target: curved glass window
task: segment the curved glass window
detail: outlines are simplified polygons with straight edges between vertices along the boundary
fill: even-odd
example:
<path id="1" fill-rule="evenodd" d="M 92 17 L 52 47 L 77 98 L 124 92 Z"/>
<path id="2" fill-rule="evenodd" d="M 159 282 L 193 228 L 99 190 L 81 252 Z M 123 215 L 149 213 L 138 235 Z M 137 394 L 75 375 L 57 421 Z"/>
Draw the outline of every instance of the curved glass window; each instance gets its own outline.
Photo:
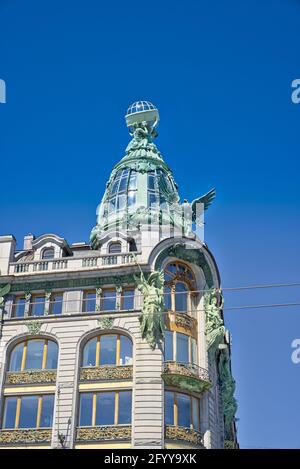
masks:
<path id="1" fill-rule="evenodd" d="M 181 282 L 177 282 L 175 286 L 175 311 L 178 312 L 188 312 L 188 289 L 186 285 L 185 284 Z"/>
<path id="2" fill-rule="evenodd" d="M 112 182 L 109 187 L 107 192 L 107 196 L 105 204 L 108 207 L 107 214 L 111 215 L 115 212 L 127 209 L 132 209 L 135 205 L 136 201 L 137 179 L 137 172 L 134 170 L 130 170 L 126 168 L 117 172 Z"/>
<path id="3" fill-rule="evenodd" d="M 53 259 L 54 257 L 54 248 L 47 248 L 43 250 L 42 255 L 42 259 Z"/>
<path id="4" fill-rule="evenodd" d="M 79 426 L 114 425 L 129 424 L 131 423 L 132 401 L 132 391 L 109 391 L 107 392 L 85 393 L 80 393 L 79 416 Z"/>
<path id="5" fill-rule="evenodd" d="M 192 300 L 195 294 L 196 284 L 193 273 L 187 265 L 181 262 L 172 262 L 166 266 L 164 274 L 165 282 L 165 305 L 166 309 L 181 313 L 191 313 L 193 301 Z"/>
<path id="6" fill-rule="evenodd" d="M 50 340 L 38 339 L 32 339 L 18 344 L 12 351 L 10 355 L 9 371 L 21 371 L 39 369 L 57 369 L 58 347 L 56 343 Z"/>
<path id="7" fill-rule="evenodd" d="M 110 365 L 114 366 L 125 365 L 132 365 L 132 342 L 127 336 L 112 334 L 103 334 L 88 341 L 83 350 L 82 366 L 99 366 Z"/>
<path id="8" fill-rule="evenodd" d="M 182 333 L 169 331 L 165 331 L 165 335 L 164 358 L 165 361 L 175 361 L 180 363 L 189 364 L 198 364 L 198 352 L 197 343 L 196 339 L 192 337 Z"/>
<path id="9" fill-rule="evenodd" d="M 174 392 L 170 391 L 165 391 L 165 425 L 173 425 L 187 428 L 191 428 L 197 431 L 200 431 L 200 400 L 194 397 L 187 394 Z"/>

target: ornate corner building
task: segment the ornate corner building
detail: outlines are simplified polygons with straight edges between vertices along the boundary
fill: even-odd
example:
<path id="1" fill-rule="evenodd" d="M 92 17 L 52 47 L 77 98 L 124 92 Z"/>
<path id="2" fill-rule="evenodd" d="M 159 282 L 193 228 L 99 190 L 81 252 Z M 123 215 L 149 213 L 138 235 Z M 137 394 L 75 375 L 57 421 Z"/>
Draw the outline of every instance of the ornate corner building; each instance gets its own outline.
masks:
<path id="1" fill-rule="evenodd" d="M 190 203 L 181 203 L 172 173 L 154 143 L 159 116 L 157 109 L 150 103 L 141 101 L 133 104 L 127 111 L 126 122 L 132 138 L 122 159 L 113 169 L 97 212 L 97 223 L 91 232 L 90 243 L 69 243 L 55 234 L 46 234 L 36 238 L 32 235 L 25 236 L 23 250 L 16 250 L 16 240 L 12 235 L 0 236 L 0 375 L 1 396 L 0 417 L 0 448 L 152 448 L 238 448 L 235 421 L 236 405 L 230 362 L 230 337 L 224 326 L 219 274 L 215 260 L 205 244 L 196 233 L 203 213 L 215 196 L 214 190 Z"/>

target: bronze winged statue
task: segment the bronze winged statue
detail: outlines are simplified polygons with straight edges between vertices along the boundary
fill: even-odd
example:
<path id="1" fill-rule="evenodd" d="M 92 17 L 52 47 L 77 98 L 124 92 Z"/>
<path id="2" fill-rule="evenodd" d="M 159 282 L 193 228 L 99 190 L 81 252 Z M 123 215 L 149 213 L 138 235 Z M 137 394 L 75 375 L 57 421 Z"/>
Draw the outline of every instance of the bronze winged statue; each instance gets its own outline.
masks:
<path id="1" fill-rule="evenodd" d="M 137 286 L 143 295 L 142 313 L 141 314 L 140 321 L 142 338 L 146 340 L 152 349 L 154 349 L 157 343 L 161 341 L 164 335 L 164 323 L 163 319 L 164 307 L 164 275 L 163 271 L 155 271 L 150 274 L 148 278 L 146 279 L 142 271 L 139 277 L 135 276 Z"/>

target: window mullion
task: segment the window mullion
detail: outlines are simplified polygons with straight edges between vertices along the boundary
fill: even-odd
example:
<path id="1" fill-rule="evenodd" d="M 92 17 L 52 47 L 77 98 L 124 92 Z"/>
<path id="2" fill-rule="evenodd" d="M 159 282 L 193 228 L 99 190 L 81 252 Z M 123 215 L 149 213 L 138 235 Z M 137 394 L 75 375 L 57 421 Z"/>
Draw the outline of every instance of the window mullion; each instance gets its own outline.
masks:
<path id="1" fill-rule="evenodd" d="M 23 371 L 25 369 L 27 353 L 27 340 L 24 344 L 22 359 L 21 366 L 21 371 Z"/>
<path id="2" fill-rule="evenodd" d="M 173 333 L 173 359 L 176 363 L 177 361 L 177 333 L 175 330 Z"/>
<path id="3" fill-rule="evenodd" d="M 44 345 L 43 351 L 42 366 L 43 371 L 46 367 L 47 360 L 48 344 L 48 340 L 45 340 Z"/>
<path id="4" fill-rule="evenodd" d="M 17 399 L 16 411 L 15 422 L 15 427 L 16 429 L 19 428 L 20 411 L 21 409 L 21 399 L 19 396 Z"/>
<path id="5" fill-rule="evenodd" d="M 117 336 L 116 351 L 116 365 L 119 366 L 120 364 L 120 335 Z"/>
<path id="6" fill-rule="evenodd" d="M 177 397 L 177 393 L 174 393 L 174 426 L 178 426 L 178 408 Z"/>
<path id="7" fill-rule="evenodd" d="M 43 400 L 42 396 L 39 396 L 38 401 L 37 418 L 36 424 L 36 428 L 40 428 L 40 424 L 42 408 L 42 398 Z"/>
<path id="8" fill-rule="evenodd" d="M 118 421 L 119 407 L 119 392 L 115 392 L 115 407 L 114 420 L 114 424 L 117 425 L 118 425 Z"/>
<path id="9" fill-rule="evenodd" d="M 96 350 L 96 355 L 95 366 L 97 366 L 98 367 L 100 363 L 100 336 L 97 337 Z"/>
<path id="10" fill-rule="evenodd" d="M 96 413 L 97 397 L 97 393 L 94 393 L 93 396 L 93 400 L 92 417 L 92 426 L 96 426 Z"/>

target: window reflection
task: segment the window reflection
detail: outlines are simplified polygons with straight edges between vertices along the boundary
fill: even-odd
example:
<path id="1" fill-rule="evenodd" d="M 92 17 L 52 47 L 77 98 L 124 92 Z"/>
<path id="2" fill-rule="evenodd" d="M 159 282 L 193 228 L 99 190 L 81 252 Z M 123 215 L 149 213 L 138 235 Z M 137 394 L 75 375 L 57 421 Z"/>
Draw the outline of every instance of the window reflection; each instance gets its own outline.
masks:
<path id="1" fill-rule="evenodd" d="M 21 343 L 15 346 L 10 355 L 9 370 L 14 372 L 35 369 L 57 369 L 58 351 L 58 347 L 56 343 L 50 340 L 44 339 L 33 339 Z"/>
<path id="2" fill-rule="evenodd" d="M 125 365 L 132 365 L 132 341 L 127 337 L 122 335 L 108 334 L 103 334 L 88 341 L 83 350 L 82 366 L 86 366 Z M 118 342 L 120 343 L 118 347 Z"/>
<path id="3" fill-rule="evenodd" d="M 3 428 L 7 429 L 18 428 L 24 429 L 35 428 L 51 428 L 53 420 L 54 395 L 45 395 L 41 396 L 37 395 L 30 395 L 28 396 L 14 396 L 5 398 L 4 411 Z"/>
<path id="4" fill-rule="evenodd" d="M 129 391 L 114 391 L 90 393 L 81 393 L 80 396 L 79 421 L 79 426 L 111 425 L 131 424 L 132 400 L 132 392 L 128 390 Z"/>
<path id="5" fill-rule="evenodd" d="M 187 428 L 191 428 L 197 431 L 200 431 L 201 420 L 200 417 L 200 399 L 189 395 L 184 393 L 180 393 L 171 391 L 165 391 L 165 403 L 164 407 L 165 425 L 173 425 Z"/>
<path id="6" fill-rule="evenodd" d="M 45 301 L 45 297 L 43 296 L 34 296 L 36 297 L 32 297 L 32 300 L 30 310 L 31 316 L 42 316 L 44 315 Z"/>

